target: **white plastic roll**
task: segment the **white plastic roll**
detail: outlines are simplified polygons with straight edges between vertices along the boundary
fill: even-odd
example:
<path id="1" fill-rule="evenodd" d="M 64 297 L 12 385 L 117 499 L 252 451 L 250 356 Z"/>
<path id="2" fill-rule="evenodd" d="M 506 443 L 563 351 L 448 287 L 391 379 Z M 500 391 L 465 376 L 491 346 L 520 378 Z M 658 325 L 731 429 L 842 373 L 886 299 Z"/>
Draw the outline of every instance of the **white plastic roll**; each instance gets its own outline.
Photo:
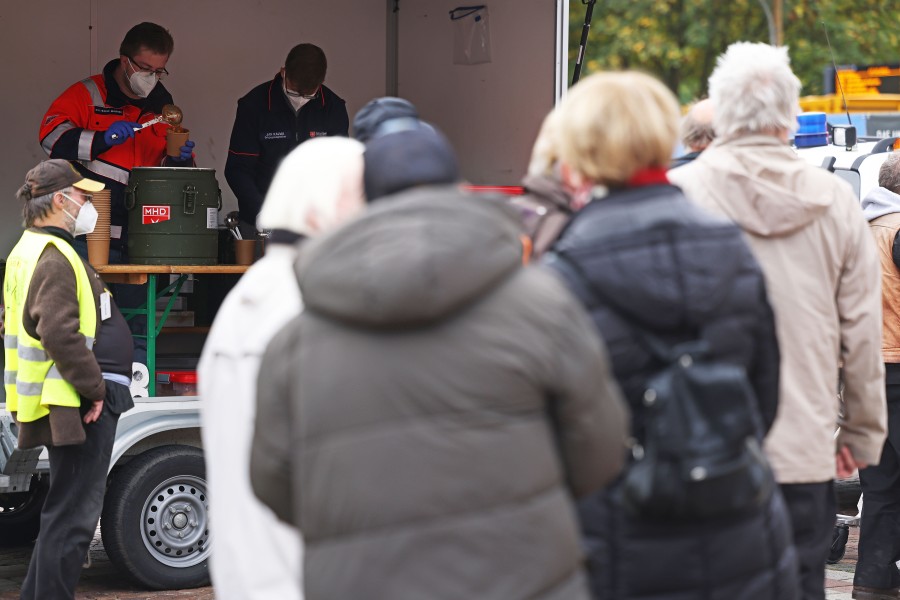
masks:
<path id="1" fill-rule="evenodd" d="M 132 385 L 130 388 L 130 391 L 133 398 L 141 398 L 148 397 L 148 389 Z"/>
<path id="2" fill-rule="evenodd" d="M 130 387 L 133 389 L 138 388 L 146 391 L 148 388 L 150 379 L 148 367 L 142 363 L 134 362 L 132 368 L 132 382 Z"/>

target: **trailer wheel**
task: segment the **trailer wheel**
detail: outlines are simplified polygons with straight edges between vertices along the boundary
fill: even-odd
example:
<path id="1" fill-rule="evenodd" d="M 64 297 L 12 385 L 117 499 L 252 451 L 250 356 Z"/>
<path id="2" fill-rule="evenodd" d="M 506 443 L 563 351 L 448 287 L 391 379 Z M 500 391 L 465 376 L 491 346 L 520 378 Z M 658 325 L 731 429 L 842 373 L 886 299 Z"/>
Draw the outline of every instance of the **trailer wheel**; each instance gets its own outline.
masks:
<path id="1" fill-rule="evenodd" d="M 198 587 L 209 584 L 208 560 L 210 552 L 209 514 L 203 455 L 198 448 L 180 445 L 170 445 L 153 449 L 136 457 L 111 475 L 101 519 L 101 533 L 104 545 L 111 562 L 142 585 L 152 589 L 178 589 Z"/>
<path id="2" fill-rule="evenodd" d="M 36 474 L 32 476 L 28 492 L 0 493 L 0 546 L 8 547 L 25 545 L 36 540 L 40 527 L 40 515 L 49 487 L 49 479 L 46 475 L 42 477 Z"/>

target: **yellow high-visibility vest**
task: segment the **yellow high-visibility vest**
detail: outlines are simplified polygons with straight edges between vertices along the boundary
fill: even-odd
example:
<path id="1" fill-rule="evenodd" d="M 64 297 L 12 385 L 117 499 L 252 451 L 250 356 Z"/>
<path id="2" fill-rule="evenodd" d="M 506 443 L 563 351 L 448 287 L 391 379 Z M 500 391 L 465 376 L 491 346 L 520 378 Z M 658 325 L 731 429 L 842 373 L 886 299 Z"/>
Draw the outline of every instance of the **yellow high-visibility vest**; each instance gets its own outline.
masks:
<path id="1" fill-rule="evenodd" d="M 80 397 L 74 387 L 63 379 L 41 343 L 27 333 L 22 325 L 23 308 L 34 271 L 41 255 L 48 244 L 54 245 L 66 258 L 72 266 L 76 281 L 76 290 L 79 306 L 79 333 L 84 336 L 86 347 L 93 349 L 97 327 L 97 308 L 89 276 L 81 259 L 69 243 L 55 236 L 26 230 L 8 257 L 3 292 L 6 312 L 4 341 L 5 361 L 4 383 L 8 410 L 17 413 L 17 419 L 22 422 L 32 422 L 49 414 L 48 405 L 80 407 Z"/>

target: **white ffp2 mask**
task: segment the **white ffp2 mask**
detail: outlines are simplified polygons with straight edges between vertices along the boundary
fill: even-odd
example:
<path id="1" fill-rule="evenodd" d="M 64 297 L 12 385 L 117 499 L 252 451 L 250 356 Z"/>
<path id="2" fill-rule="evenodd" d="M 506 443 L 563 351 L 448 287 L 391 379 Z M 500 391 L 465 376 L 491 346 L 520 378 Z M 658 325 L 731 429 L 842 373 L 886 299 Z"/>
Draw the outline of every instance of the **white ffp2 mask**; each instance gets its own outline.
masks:
<path id="1" fill-rule="evenodd" d="M 132 74 L 127 76 L 127 82 L 132 91 L 138 96 L 142 98 L 147 98 L 158 82 L 158 78 L 156 74 L 152 72 L 139 71 L 129 58 L 128 60 L 134 70 Z"/>
<path id="2" fill-rule="evenodd" d="M 77 217 L 73 217 L 69 212 L 64 210 L 65 214 L 74 220 L 74 230 L 73 234 L 76 236 L 92 233 L 95 227 L 99 216 L 97 211 L 92 202 L 85 202 L 80 205 L 80 210 Z M 63 196 L 77 205 L 78 203 L 66 194 L 62 194 Z"/>

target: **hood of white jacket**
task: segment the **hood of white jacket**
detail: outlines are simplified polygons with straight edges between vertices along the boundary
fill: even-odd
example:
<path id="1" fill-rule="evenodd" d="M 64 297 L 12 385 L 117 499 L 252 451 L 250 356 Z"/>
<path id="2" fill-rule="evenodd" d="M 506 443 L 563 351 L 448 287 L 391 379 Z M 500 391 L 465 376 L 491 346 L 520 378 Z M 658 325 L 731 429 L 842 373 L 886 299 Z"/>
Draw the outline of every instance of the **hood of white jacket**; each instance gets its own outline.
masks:
<path id="1" fill-rule="evenodd" d="M 878 187 L 871 190 L 862 201 L 863 214 L 867 221 L 872 221 L 880 217 L 888 214 L 900 212 L 900 195 L 882 187 Z"/>
<path id="2" fill-rule="evenodd" d="M 764 237 L 785 235 L 805 227 L 827 210 L 833 201 L 832 194 L 809 193 L 822 187 L 818 178 L 822 173 L 816 172 L 786 144 L 770 136 L 751 136 L 734 140 L 714 143 L 691 164 L 668 173 L 673 182 L 684 187 L 701 186 L 725 215 L 751 233 Z M 711 169 L 700 168 L 703 164 L 714 165 Z M 694 180 L 689 186 L 685 179 Z"/>

